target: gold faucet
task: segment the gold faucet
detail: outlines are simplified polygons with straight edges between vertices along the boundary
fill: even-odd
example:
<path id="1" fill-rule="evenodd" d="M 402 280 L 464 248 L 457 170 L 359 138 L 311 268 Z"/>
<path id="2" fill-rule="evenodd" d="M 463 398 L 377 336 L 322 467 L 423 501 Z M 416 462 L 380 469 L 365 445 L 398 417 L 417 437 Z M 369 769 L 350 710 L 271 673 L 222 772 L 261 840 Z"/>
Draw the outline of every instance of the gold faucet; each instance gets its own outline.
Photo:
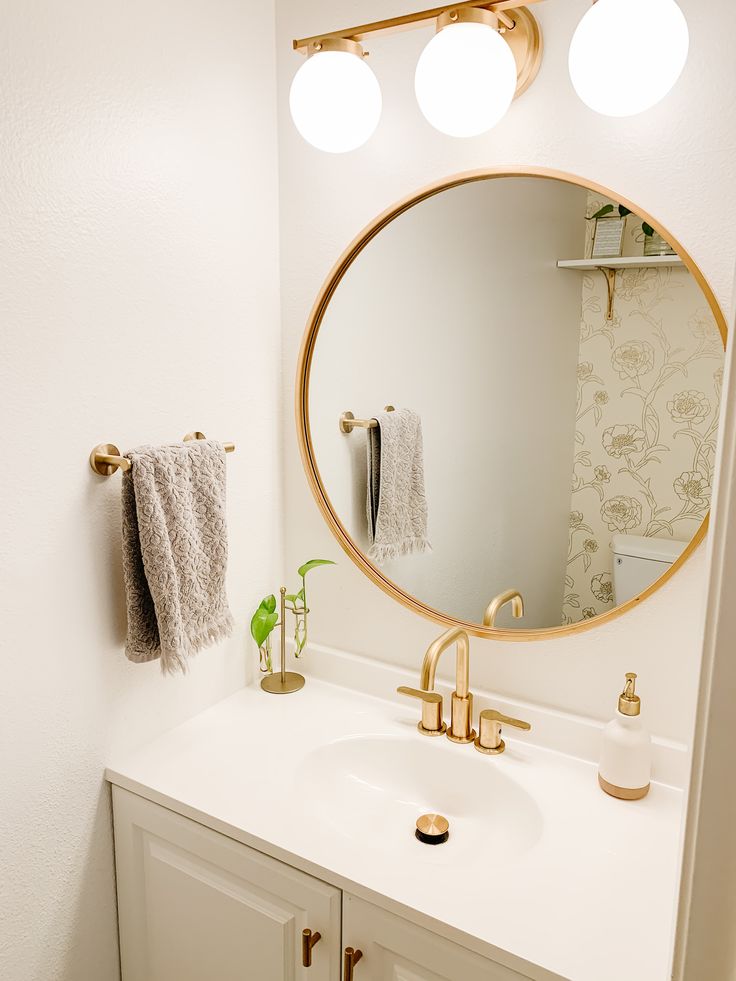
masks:
<path id="1" fill-rule="evenodd" d="M 472 705 L 473 697 L 469 690 L 469 636 L 460 626 L 449 630 L 436 639 L 428 648 L 423 661 L 420 678 L 420 689 L 429 692 L 434 690 L 436 668 L 441 654 L 454 643 L 456 647 L 456 683 L 451 702 L 451 723 L 447 733 L 448 738 L 455 742 L 464 743 L 471 742 L 475 737 L 475 732 L 472 728 Z"/>
<path id="2" fill-rule="evenodd" d="M 512 614 L 514 618 L 521 618 L 524 614 L 524 607 L 523 598 L 520 592 L 515 589 L 509 589 L 496 596 L 491 600 L 486 609 L 482 621 L 484 626 L 494 627 L 496 618 L 503 606 L 510 602 L 512 607 Z"/>
<path id="3" fill-rule="evenodd" d="M 445 632 L 430 645 L 425 654 L 420 675 L 420 689 L 402 686 L 397 689 L 399 693 L 420 699 L 422 703 L 422 720 L 417 727 L 422 734 L 432 736 L 442 735 L 446 730 L 447 738 L 459 743 L 474 742 L 475 748 L 484 754 L 495 755 L 505 752 L 505 743 L 501 736 L 502 724 L 526 730 L 532 729 L 529 723 L 505 716 L 495 710 L 487 709 L 480 713 L 480 734 L 476 739 L 476 733 L 472 726 L 472 714 L 473 696 L 469 689 L 469 638 L 465 630 L 457 626 Z M 456 646 L 456 688 L 452 695 L 451 724 L 449 730 L 442 718 L 443 703 L 442 696 L 434 690 L 436 670 L 440 657 L 454 642 Z M 514 604 L 511 610 L 522 609 L 518 616 L 523 614 L 523 599 L 517 591 L 510 590 L 496 598 L 489 606 L 491 621 L 501 606 L 510 601 Z"/>

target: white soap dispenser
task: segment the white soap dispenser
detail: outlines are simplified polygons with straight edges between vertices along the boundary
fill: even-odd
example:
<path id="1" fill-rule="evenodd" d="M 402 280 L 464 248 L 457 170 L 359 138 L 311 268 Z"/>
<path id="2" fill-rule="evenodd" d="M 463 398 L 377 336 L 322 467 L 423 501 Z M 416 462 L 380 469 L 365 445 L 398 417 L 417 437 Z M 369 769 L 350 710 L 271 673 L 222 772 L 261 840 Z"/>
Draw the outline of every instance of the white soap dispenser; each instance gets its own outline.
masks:
<path id="1" fill-rule="evenodd" d="M 640 718 L 641 704 L 639 696 L 635 693 L 636 673 L 627 673 L 625 687 L 618 700 L 618 710 L 616 716 L 604 729 L 598 777 L 600 787 L 609 795 L 626 800 L 635 800 L 645 797 L 650 788 L 651 764 L 651 739 Z"/>

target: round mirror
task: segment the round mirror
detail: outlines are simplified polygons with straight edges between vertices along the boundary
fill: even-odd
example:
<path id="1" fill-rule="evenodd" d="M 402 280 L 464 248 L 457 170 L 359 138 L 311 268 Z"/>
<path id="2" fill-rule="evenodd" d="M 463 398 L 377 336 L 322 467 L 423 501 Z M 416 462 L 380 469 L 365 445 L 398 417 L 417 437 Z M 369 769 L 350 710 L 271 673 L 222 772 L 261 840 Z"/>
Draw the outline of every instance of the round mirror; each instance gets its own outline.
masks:
<path id="1" fill-rule="evenodd" d="M 461 623 L 474 633 L 522 639 L 581 629 L 619 614 L 657 589 L 686 559 L 706 530 L 715 461 L 726 330 L 724 318 L 701 273 L 668 232 L 642 209 L 602 188 L 559 173 L 470 173 L 430 187 L 382 215 L 349 247 L 322 290 L 308 324 L 299 364 L 297 402 L 300 447 L 314 494 L 338 541 L 373 581 L 406 605 L 446 625 Z"/>

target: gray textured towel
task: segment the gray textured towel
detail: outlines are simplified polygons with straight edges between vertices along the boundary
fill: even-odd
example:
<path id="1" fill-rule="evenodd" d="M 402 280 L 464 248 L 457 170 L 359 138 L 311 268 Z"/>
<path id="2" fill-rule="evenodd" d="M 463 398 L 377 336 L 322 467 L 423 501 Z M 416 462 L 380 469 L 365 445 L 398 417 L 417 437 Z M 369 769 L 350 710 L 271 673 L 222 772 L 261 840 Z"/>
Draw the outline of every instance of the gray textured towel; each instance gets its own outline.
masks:
<path id="1" fill-rule="evenodd" d="M 227 544 L 225 501 L 226 461 L 223 445 L 206 439 L 177 444 L 140 447 L 127 453 L 134 466 L 122 477 L 123 563 L 128 619 L 126 656 L 137 663 L 160 658 L 163 673 L 185 672 L 187 657 L 230 634 L 233 623 L 225 591 Z"/>
<path id="2" fill-rule="evenodd" d="M 419 415 L 408 408 L 379 413 L 375 417 L 379 426 L 367 430 L 368 476 L 367 511 L 370 545 L 368 555 L 379 563 L 404 555 L 432 550 L 427 535 L 427 505 L 425 493 L 421 421 Z"/>

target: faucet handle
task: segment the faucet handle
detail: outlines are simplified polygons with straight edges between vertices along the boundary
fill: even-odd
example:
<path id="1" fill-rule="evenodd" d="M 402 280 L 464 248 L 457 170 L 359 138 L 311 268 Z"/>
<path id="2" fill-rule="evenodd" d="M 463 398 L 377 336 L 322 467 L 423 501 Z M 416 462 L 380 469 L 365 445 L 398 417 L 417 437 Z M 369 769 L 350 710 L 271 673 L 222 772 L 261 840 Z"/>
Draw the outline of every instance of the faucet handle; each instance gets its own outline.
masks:
<path id="1" fill-rule="evenodd" d="M 443 712 L 443 699 L 441 694 L 437 692 L 411 688 L 406 686 L 397 687 L 397 693 L 420 699 L 422 703 L 422 719 L 417 727 L 420 733 L 431 736 L 441 735 L 446 732 L 447 727 L 442 718 Z"/>
<path id="2" fill-rule="evenodd" d="M 486 709 L 480 713 L 479 730 L 479 735 L 474 742 L 475 748 L 480 752 L 491 755 L 495 755 L 505 752 L 505 743 L 501 736 L 501 725 L 509 725 L 524 730 L 531 730 L 531 725 L 527 722 L 509 717 L 493 709 Z"/>

